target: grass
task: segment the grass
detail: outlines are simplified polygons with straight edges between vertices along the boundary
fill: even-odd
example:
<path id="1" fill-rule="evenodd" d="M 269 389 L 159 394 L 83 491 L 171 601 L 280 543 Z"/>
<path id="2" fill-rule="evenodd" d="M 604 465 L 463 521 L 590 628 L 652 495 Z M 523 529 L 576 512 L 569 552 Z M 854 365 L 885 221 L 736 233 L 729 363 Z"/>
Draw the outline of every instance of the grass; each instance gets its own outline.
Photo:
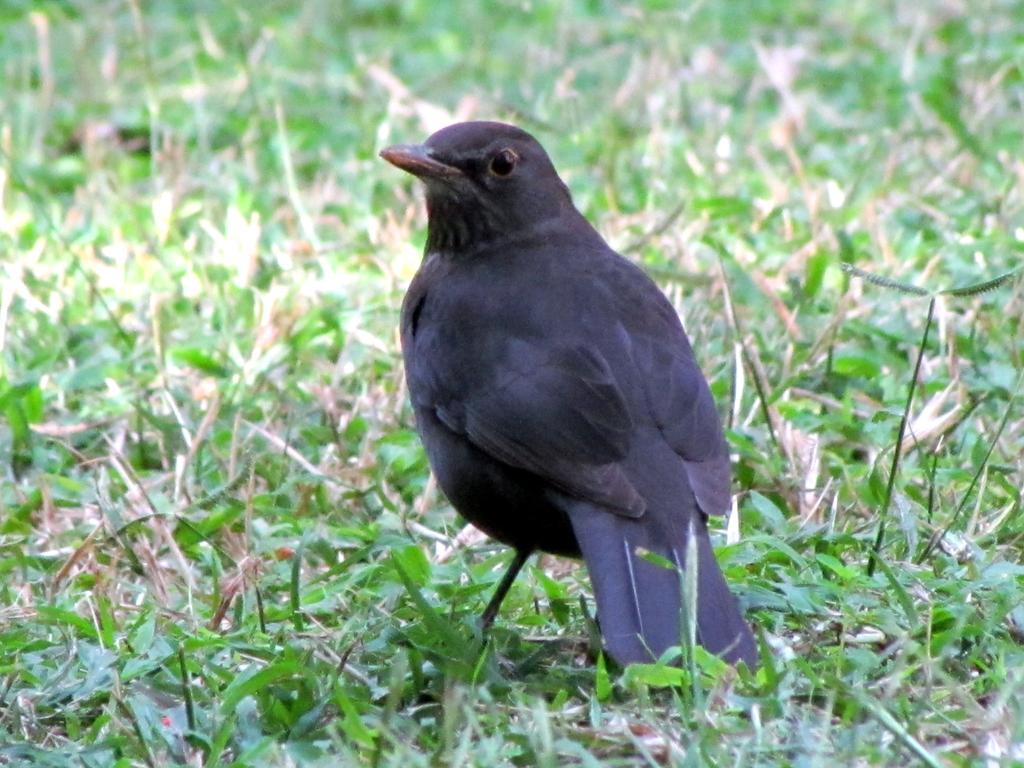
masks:
<path id="1" fill-rule="evenodd" d="M 596 3 L 423 3 L 8 0 L 0 9 L 0 584 L 0 765 L 1015 765 L 1024 762 L 1024 655 L 1022 297 L 1019 278 L 972 290 L 1017 268 L 1024 253 L 1023 6 L 1010 0 L 959 3 Z M 406 401 L 396 341 L 397 305 L 418 261 L 426 221 L 416 186 L 375 157 L 387 142 L 420 140 L 440 125 L 471 116 L 518 121 L 545 143 L 585 212 L 614 245 L 647 266 L 677 303 L 730 429 L 740 526 L 718 554 L 762 639 L 763 668 L 736 674 L 703 655 L 685 669 L 650 665 L 618 670 L 595 658 L 586 576 L 575 563 L 543 557 L 519 578 L 487 644 L 474 623 L 510 554 L 503 547 L 471 539 L 431 482 Z M 920 287 L 924 296 L 885 288 L 894 283 Z"/>

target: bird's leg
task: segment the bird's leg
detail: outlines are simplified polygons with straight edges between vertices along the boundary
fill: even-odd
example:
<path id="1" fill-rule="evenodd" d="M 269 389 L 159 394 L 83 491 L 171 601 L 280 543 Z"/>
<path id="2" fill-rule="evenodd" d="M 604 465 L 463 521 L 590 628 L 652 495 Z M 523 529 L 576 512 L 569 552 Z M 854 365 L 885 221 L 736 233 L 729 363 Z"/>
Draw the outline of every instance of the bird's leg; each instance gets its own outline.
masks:
<path id="1" fill-rule="evenodd" d="M 481 629 L 486 630 L 492 624 L 506 595 L 519 572 L 525 564 L 531 553 L 529 549 L 516 549 L 514 558 L 502 578 L 495 592 L 481 616 Z"/>

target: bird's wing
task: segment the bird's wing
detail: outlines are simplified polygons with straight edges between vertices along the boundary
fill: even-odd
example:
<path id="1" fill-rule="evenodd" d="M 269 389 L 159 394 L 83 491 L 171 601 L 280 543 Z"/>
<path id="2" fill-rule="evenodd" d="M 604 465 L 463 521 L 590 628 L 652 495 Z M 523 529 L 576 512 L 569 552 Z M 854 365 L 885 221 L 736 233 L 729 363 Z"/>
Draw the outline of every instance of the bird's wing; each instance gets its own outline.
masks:
<path id="1" fill-rule="evenodd" d="M 675 308 L 650 277 L 634 264 L 618 255 L 601 260 L 597 268 L 598 284 L 605 293 L 602 304 L 615 307 L 617 328 L 606 331 L 603 342 L 627 350 L 634 377 L 646 400 L 646 411 L 666 442 L 683 461 L 684 469 L 701 511 L 707 514 L 723 514 L 731 507 L 729 452 L 715 404 Z"/>
<path id="2" fill-rule="evenodd" d="M 506 358 L 510 363 L 502 368 L 502 376 L 489 387 L 469 390 L 464 396 L 434 407 L 439 417 L 448 428 L 467 437 L 476 446 L 506 464 L 535 473 L 561 491 L 630 518 L 642 515 L 646 504 L 624 474 L 619 463 L 628 453 L 633 426 L 624 398 L 604 358 L 587 345 L 546 347 L 524 342 L 517 343 Z"/>
<path id="3" fill-rule="evenodd" d="M 630 336 L 631 357 L 643 381 L 649 412 L 668 445 L 683 459 L 684 468 L 700 509 L 706 514 L 723 514 L 731 507 L 731 474 L 728 447 L 722 430 L 720 418 L 706 380 L 696 362 L 692 351 L 680 327 L 678 332 L 653 334 L 635 333 Z"/>

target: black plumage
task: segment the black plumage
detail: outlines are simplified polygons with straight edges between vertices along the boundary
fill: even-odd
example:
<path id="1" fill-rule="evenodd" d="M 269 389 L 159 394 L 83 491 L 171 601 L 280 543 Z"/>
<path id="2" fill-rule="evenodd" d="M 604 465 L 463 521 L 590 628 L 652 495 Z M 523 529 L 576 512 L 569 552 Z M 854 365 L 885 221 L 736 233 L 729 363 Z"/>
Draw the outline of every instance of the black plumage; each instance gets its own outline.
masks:
<path id="1" fill-rule="evenodd" d="M 409 392 L 428 459 L 445 494 L 464 517 L 493 537 L 515 548 L 518 554 L 483 619 L 490 622 L 518 569 L 534 550 L 584 557 L 595 592 L 600 626 L 608 651 L 620 663 L 649 660 L 680 641 L 680 572 L 649 561 L 645 550 L 682 569 L 692 530 L 698 562 L 697 637 L 705 647 L 728 660 L 756 664 L 756 645 L 714 558 L 706 526 L 708 515 L 725 513 L 730 504 L 730 469 L 727 447 L 712 397 L 674 308 L 645 272 L 612 250 L 576 208 L 543 148 L 526 131 L 501 123 L 473 122 L 453 125 L 432 135 L 424 145 L 401 145 L 383 150 L 383 158 L 425 181 L 429 222 L 425 258 L 402 303 L 401 336 Z"/>

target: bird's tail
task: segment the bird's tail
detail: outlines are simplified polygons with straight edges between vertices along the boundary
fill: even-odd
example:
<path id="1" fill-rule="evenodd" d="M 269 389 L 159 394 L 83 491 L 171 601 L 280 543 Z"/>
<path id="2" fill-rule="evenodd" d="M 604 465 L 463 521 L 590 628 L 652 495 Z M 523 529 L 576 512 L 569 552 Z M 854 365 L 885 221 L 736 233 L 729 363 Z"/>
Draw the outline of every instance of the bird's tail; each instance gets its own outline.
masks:
<path id="1" fill-rule="evenodd" d="M 665 540 L 658 540 L 649 527 L 637 521 L 582 505 L 569 513 L 594 588 L 601 630 L 608 652 L 618 663 L 647 662 L 655 659 L 669 647 L 680 644 L 682 636 L 683 591 L 680 575 L 687 567 L 687 536 L 667 536 Z M 690 556 L 696 558 L 697 578 L 690 581 L 684 574 L 682 582 L 696 583 L 697 641 L 707 649 L 731 663 L 743 661 L 751 668 L 756 666 L 758 657 L 755 640 L 717 563 L 703 519 L 696 515 L 692 533 L 694 545 L 689 546 Z M 645 551 L 656 556 L 645 558 Z"/>
<path id="2" fill-rule="evenodd" d="M 693 536 L 697 546 L 690 551 L 696 551 L 698 572 L 697 587 L 697 640 L 707 649 L 731 663 L 743 661 L 752 669 L 756 667 L 758 658 L 757 646 L 750 628 L 740 611 L 737 600 L 730 590 L 718 565 L 706 528 L 702 521 Z"/>

